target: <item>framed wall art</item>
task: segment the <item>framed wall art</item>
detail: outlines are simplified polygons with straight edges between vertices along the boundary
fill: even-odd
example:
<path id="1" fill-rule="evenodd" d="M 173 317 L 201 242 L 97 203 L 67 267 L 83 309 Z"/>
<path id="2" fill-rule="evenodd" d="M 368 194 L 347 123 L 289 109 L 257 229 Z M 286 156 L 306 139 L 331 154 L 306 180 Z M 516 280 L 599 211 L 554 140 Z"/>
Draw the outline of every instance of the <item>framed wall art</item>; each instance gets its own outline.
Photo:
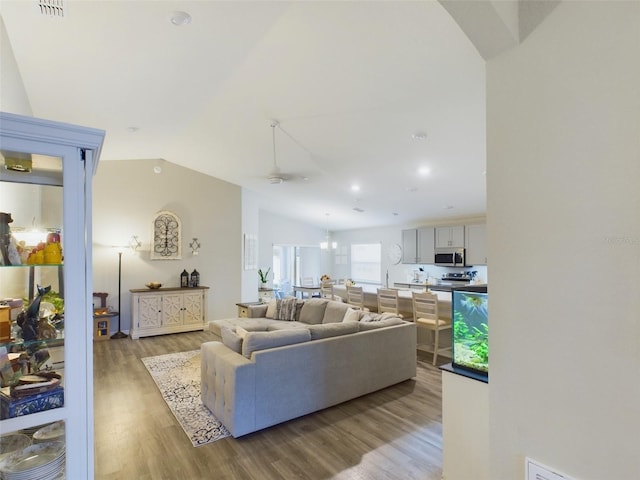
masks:
<path id="1" fill-rule="evenodd" d="M 152 260 L 168 260 L 181 259 L 181 243 L 182 227 L 180 218 L 175 214 L 169 211 L 162 211 L 157 213 L 153 220 L 152 227 L 150 258 Z"/>
<path id="2" fill-rule="evenodd" d="M 253 270 L 257 269 L 257 236 L 254 234 L 244 234 L 244 263 L 244 270 Z"/>

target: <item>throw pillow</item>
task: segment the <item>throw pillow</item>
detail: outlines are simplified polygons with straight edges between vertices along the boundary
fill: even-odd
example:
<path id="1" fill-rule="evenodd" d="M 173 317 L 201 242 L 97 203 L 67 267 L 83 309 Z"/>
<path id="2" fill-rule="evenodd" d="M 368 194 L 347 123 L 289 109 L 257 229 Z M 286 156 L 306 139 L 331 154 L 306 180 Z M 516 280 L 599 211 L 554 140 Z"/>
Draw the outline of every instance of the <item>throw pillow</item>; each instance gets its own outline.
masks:
<path id="1" fill-rule="evenodd" d="M 348 308 L 344 315 L 343 320 L 343 322 L 356 322 L 360 321 L 360 311 L 352 308 Z"/>
<path id="2" fill-rule="evenodd" d="M 276 311 L 273 318 L 276 320 L 294 321 L 296 318 L 296 309 L 297 299 L 294 297 L 289 297 L 277 300 Z"/>
<path id="3" fill-rule="evenodd" d="M 276 299 L 273 299 L 269 301 L 265 315 L 266 319 L 267 318 L 273 319 L 276 311 L 277 303 Z"/>
<path id="4" fill-rule="evenodd" d="M 325 299 L 309 299 L 305 300 L 299 315 L 299 321 L 308 324 L 321 324 L 324 316 L 328 301 Z"/>

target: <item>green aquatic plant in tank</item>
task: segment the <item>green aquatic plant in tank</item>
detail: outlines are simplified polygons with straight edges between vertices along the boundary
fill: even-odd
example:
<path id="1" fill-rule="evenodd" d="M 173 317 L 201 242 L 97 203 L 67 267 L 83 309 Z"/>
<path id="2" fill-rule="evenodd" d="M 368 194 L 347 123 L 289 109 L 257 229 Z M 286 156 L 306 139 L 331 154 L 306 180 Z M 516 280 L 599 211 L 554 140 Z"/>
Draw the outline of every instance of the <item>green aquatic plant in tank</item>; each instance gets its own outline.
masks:
<path id="1" fill-rule="evenodd" d="M 489 332 L 488 319 L 488 296 L 486 287 L 467 287 L 463 289 L 454 289 L 452 293 L 452 306 L 453 330 L 452 334 L 453 352 L 453 365 L 488 375 L 489 359 L 488 336 Z"/>

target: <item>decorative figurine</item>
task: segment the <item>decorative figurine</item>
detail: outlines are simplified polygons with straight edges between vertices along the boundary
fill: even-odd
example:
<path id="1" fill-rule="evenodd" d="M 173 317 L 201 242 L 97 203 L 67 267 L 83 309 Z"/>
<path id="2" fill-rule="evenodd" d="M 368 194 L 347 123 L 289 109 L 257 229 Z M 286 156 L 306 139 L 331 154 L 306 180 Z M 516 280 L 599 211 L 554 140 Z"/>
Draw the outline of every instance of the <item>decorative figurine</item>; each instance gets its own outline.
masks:
<path id="1" fill-rule="evenodd" d="M 32 341 L 38 339 L 38 329 L 40 304 L 43 296 L 51 290 L 51 286 L 43 287 L 37 285 L 38 294 L 26 311 L 20 313 L 17 318 L 17 324 L 21 327 L 24 341 Z"/>
<path id="2" fill-rule="evenodd" d="M 11 213 L 0 212 L 0 264 L 9 266 L 10 265 L 21 265 L 20 257 L 17 251 L 15 241 L 11 235 L 9 224 L 13 222 Z"/>

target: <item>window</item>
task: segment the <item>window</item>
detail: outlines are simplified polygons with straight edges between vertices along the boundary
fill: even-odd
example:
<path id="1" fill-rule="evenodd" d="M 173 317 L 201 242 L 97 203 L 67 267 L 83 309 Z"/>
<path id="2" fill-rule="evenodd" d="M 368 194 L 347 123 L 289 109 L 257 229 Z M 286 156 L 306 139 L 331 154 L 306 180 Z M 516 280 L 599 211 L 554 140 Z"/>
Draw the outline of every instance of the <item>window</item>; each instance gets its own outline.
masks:
<path id="1" fill-rule="evenodd" d="M 373 244 L 351 244 L 351 276 L 353 280 L 359 282 L 381 284 L 381 243 Z"/>

